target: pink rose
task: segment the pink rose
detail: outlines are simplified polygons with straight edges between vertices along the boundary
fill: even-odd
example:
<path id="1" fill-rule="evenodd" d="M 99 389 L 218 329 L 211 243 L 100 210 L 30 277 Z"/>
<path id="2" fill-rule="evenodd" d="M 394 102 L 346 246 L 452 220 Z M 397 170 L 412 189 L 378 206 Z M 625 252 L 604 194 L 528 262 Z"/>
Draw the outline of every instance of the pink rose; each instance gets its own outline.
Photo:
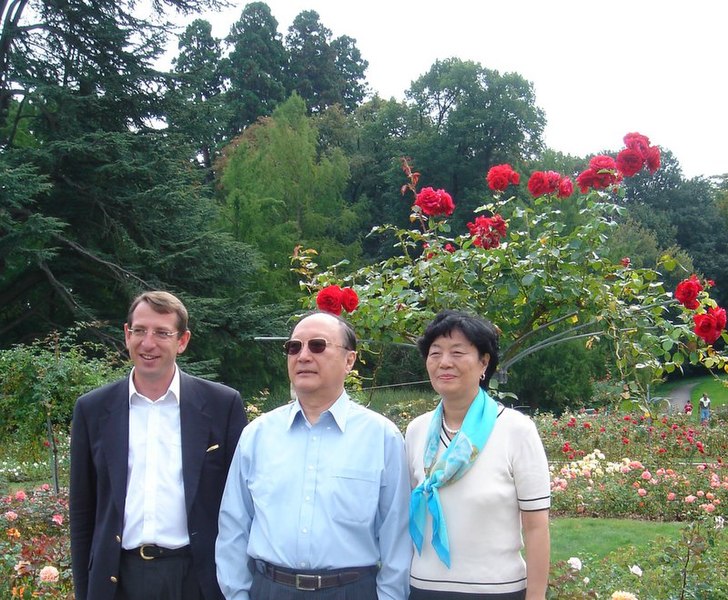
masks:
<path id="1" fill-rule="evenodd" d="M 52 517 L 52 522 L 59 526 L 63 524 L 63 516 L 60 514 L 54 514 Z"/>
<path id="2" fill-rule="evenodd" d="M 4 517 L 9 521 L 13 521 L 17 520 L 18 516 L 18 514 L 14 511 L 6 511 L 8 512 L 4 513 Z"/>
<path id="3" fill-rule="evenodd" d="M 15 499 L 19 501 L 25 501 L 27 498 L 27 494 L 22 490 L 18 490 L 15 494 Z"/>
<path id="4" fill-rule="evenodd" d="M 59 573 L 58 569 L 52 566 L 46 566 L 41 569 L 39 577 L 42 582 L 57 582 L 59 578 Z"/>

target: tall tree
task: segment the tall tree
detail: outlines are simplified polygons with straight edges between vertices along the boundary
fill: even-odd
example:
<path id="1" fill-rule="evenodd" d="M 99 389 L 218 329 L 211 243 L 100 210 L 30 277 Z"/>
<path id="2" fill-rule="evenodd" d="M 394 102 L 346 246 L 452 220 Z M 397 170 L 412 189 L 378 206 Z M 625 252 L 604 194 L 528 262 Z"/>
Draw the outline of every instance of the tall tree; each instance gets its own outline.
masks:
<path id="1" fill-rule="evenodd" d="M 716 282 L 713 294 L 721 305 L 728 303 L 728 239 L 725 234 L 726 220 L 721 210 L 719 189 L 714 182 L 702 177 L 684 179 L 679 163 L 670 150 L 663 150 L 662 155 L 662 166 L 652 179 L 640 173 L 627 182 L 625 201 L 630 208 L 630 212 L 637 220 L 654 233 L 663 247 L 675 244 L 682 248 L 692 257 L 695 269 Z"/>
<path id="2" fill-rule="evenodd" d="M 221 70 L 222 50 L 220 41 L 212 36 L 211 23 L 198 19 L 191 23 L 180 37 L 178 45 L 180 52 L 173 62 L 175 76 L 167 93 L 168 105 L 167 112 L 170 131 L 180 133 L 194 149 L 196 159 L 207 169 L 211 169 L 216 146 L 223 140 L 229 118 L 230 109 L 225 100 L 225 81 Z"/>
<path id="3" fill-rule="evenodd" d="M 417 145 L 425 150 L 415 154 L 417 167 L 428 173 L 435 179 L 436 187 L 446 187 L 468 209 L 477 207 L 477 198 L 484 189 L 482 173 L 494 164 L 508 160 L 517 164 L 536 155 L 542 148 L 542 134 L 545 123 L 544 112 L 537 106 L 532 84 L 513 72 L 501 75 L 498 71 L 484 68 L 478 63 L 451 58 L 443 61 L 436 61 L 428 72 L 415 81 L 406 93 L 407 100 L 418 110 L 422 124 Z"/>
<path id="4" fill-rule="evenodd" d="M 298 14 L 289 28 L 286 38 L 286 46 L 290 55 L 289 74 L 292 87 L 305 101 L 310 111 L 316 113 L 335 104 L 341 104 L 348 111 L 353 110 L 361 100 L 366 90 L 363 83 L 365 70 L 369 64 L 362 58 L 354 39 L 345 35 L 332 41 L 332 31 L 322 24 L 317 12 L 310 10 Z"/>
<path id="5" fill-rule="evenodd" d="M 341 94 L 341 102 L 346 112 L 352 112 L 362 103 L 367 92 L 367 86 L 365 82 L 365 72 L 368 66 L 368 62 L 362 58 L 361 53 L 356 46 L 356 40 L 348 36 L 344 35 L 332 40 L 331 46 L 335 54 L 335 65 L 339 73 L 342 87 Z"/>
<path id="6" fill-rule="evenodd" d="M 282 36 L 277 32 L 278 22 L 272 15 L 268 6 L 262 2 L 254 2 L 245 6 L 238 21 L 233 25 L 227 39 L 228 44 L 232 45 L 232 50 L 225 64 L 225 71 L 230 81 L 228 96 L 229 107 L 232 113 L 228 127 L 229 136 L 235 136 L 261 116 L 268 116 L 287 96 L 286 69 L 288 57 L 282 41 Z"/>
<path id="7" fill-rule="evenodd" d="M 56 2 L 12 3 L 3 14 L 2 65 L 3 147 L 0 153 L 0 187 L 12 192 L 0 194 L 0 258 L 5 267 L 0 274 L 0 342 L 4 346 L 34 339 L 82 320 L 94 324 L 91 332 L 120 349 L 119 326 L 130 300 L 141 288 L 160 287 L 175 291 L 191 306 L 197 342 L 189 355 L 197 372 L 222 374 L 227 357 L 236 357 L 240 339 L 256 332 L 261 322 L 249 284 L 258 262 L 257 254 L 219 230 L 218 207 L 188 159 L 192 151 L 180 136 L 151 126 L 163 115 L 161 91 L 164 80 L 149 62 L 160 50 L 165 25 L 141 20 L 131 15 L 132 2 L 70 0 L 59 7 Z M 202 5 L 183 1 L 156 2 L 156 10 L 166 5 L 188 10 Z M 245 367 L 232 374 L 236 383 L 251 373 Z"/>
<path id="8" fill-rule="evenodd" d="M 222 183 L 226 200 L 227 217 L 236 238 L 258 248 L 265 254 L 267 269 L 261 278 L 258 288 L 267 292 L 272 298 L 293 297 L 297 294 L 297 280 L 290 275 L 289 263 L 296 246 L 313 247 L 330 261 L 355 258 L 359 252 L 357 240 L 360 217 L 355 210 L 345 205 L 342 196 L 349 174 L 347 161 L 339 149 L 325 153 L 319 152 L 318 135 L 302 99 L 295 94 L 275 111 L 272 116 L 248 128 L 227 150 L 225 159 L 220 165 Z"/>

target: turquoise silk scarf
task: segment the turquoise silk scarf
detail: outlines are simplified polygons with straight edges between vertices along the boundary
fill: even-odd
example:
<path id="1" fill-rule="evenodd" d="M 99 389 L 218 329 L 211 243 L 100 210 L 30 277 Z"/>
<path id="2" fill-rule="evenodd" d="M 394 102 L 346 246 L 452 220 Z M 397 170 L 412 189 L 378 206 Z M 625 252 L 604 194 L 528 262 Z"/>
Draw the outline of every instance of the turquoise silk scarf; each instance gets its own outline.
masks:
<path id="1" fill-rule="evenodd" d="M 439 496 L 439 488 L 458 480 L 470 469 L 485 445 L 494 427 L 498 411 L 497 403 L 481 389 L 471 405 L 459 431 L 451 441 L 446 450 L 437 458 L 439 446 L 443 412 L 442 401 L 438 404 L 428 428 L 424 456 L 425 479 L 411 493 L 409 531 L 417 550 L 421 554 L 427 515 L 428 510 L 432 516 L 433 528 L 432 544 L 440 560 L 450 568 L 450 550 L 446 525 Z"/>

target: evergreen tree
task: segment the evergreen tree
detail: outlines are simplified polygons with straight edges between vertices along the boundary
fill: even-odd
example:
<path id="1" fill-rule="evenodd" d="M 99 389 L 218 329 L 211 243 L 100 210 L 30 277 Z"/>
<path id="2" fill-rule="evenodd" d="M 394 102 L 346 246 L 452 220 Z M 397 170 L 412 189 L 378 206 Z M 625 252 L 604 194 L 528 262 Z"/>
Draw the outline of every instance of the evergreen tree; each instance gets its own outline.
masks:
<path id="1" fill-rule="evenodd" d="M 173 61 L 175 75 L 171 82 L 171 88 L 167 94 L 168 105 L 167 112 L 170 131 L 180 133 L 194 149 L 195 157 L 204 168 L 211 169 L 216 148 L 222 142 L 229 118 L 230 111 L 224 95 L 225 83 L 221 69 L 222 51 L 220 41 L 212 36 L 210 22 L 198 19 L 191 23 L 179 39 L 179 54 Z"/>
<path id="2" fill-rule="evenodd" d="M 278 23 L 272 15 L 268 6 L 262 2 L 254 2 L 245 6 L 238 21 L 232 27 L 226 42 L 232 46 L 232 52 L 223 65 L 230 82 L 230 89 L 227 95 L 231 115 L 228 126 L 228 132 L 230 136 L 236 135 L 260 117 L 269 115 L 287 97 L 286 68 L 288 58 L 280 35 L 277 30 Z"/>

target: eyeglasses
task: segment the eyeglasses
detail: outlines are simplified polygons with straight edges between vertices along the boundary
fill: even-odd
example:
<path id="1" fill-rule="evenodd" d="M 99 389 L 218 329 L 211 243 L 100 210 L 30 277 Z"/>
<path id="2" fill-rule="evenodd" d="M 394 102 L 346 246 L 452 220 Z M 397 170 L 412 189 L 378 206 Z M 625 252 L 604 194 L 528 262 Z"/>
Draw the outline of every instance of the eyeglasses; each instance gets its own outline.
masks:
<path id="1" fill-rule="evenodd" d="M 312 338 L 307 341 L 308 348 L 310 352 L 316 354 L 323 353 L 328 346 L 333 346 L 348 349 L 346 346 L 335 344 L 323 338 Z M 283 344 L 284 352 L 290 356 L 296 355 L 300 353 L 304 345 L 303 341 L 296 339 L 290 339 Z"/>
<path id="2" fill-rule="evenodd" d="M 155 339 L 159 341 L 165 341 L 169 340 L 178 335 L 179 332 L 175 331 L 160 330 L 155 329 L 151 330 L 152 336 Z M 130 328 L 129 331 L 132 336 L 138 338 L 145 338 L 149 330 L 145 328 L 141 328 Z"/>

